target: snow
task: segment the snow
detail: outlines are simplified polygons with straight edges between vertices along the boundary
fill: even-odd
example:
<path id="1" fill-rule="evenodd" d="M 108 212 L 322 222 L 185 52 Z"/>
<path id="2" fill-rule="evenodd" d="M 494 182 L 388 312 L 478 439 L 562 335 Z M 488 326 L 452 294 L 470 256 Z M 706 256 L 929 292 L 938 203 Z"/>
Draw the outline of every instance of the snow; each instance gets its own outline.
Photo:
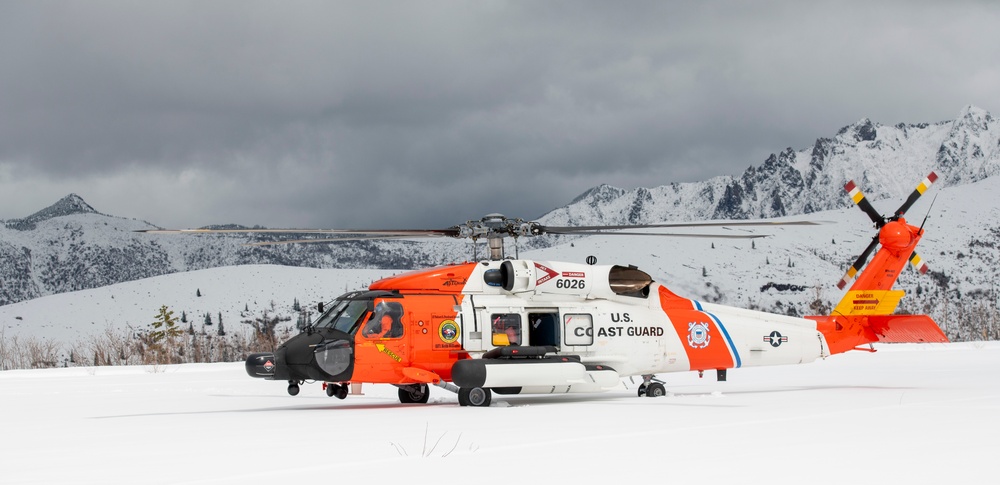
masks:
<path id="1" fill-rule="evenodd" d="M 458 407 L 455 394 L 434 387 L 428 405 L 401 405 L 392 386 L 364 385 L 363 394 L 342 401 L 326 397 L 319 384 L 305 385 L 298 397 L 287 396 L 284 383 L 248 378 L 241 364 L 192 364 L 175 366 L 75 368 L 0 372 L 0 396 L 5 412 L 0 415 L 0 466 L 5 484 L 36 483 L 199 483 L 244 484 L 279 480 L 293 483 L 400 480 L 459 482 L 501 480 L 606 483 L 622 479 L 678 483 L 737 481 L 741 483 L 987 483 L 995 473 L 994 460 L 1000 450 L 1000 381 L 993 375 L 1000 366 L 1000 342 L 883 346 L 876 353 L 854 352 L 805 365 L 730 370 L 728 383 L 690 373 L 664 374 L 669 393 L 663 398 L 636 398 L 634 384 L 625 379 L 621 390 L 600 394 L 541 396 L 496 396 L 490 408 Z"/>

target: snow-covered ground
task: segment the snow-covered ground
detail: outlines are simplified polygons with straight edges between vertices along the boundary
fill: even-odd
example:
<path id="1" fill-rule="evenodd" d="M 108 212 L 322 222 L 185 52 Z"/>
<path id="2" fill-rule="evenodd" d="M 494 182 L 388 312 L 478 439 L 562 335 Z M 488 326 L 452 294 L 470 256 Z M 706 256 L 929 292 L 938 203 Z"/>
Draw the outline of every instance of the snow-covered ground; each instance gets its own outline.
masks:
<path id="1" fill-rule="evenodd" d="M 690 373 L 664 375 L 670 394 L 662 398 L 637 398 L 633 384 L 625 380 L 620 391 L 592 395 L 496 396 L 490 408 L 459 408 L 455 394 L 434 387 L 428 405 L 400 405 L 394 387 L 365 385 L 364 394 L 341 401 L 326 397 L 318 384 L 306 385 L 297 397 L 287 396 L 284 383 L 248 378 L 241 363 L 145 367 L 72 368 L 0 372 L 0 431 L 0 482 L 5 483 L 350 483 L 404 482 L 475 483 L 512 480 L 525 483 L 614 483 L 619 481 L 661 483 L 994 483 L 1000 444 L 1000 342 L 954 344 L 882 345 L 876 353 L 853 352 L 806 365 L 731 370 L 728 383 Z"/>

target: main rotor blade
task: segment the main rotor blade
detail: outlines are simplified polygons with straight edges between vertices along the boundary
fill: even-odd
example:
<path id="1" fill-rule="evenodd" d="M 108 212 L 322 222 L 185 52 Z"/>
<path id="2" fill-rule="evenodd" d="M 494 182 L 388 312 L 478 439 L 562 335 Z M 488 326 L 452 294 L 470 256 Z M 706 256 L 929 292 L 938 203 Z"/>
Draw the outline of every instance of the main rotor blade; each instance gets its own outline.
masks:
<path id="1" fill-rule="evenodd" d="M 873 237 L 872 241 L 869 245 L 861 254 L 855 262 L 849 269 L 847 272 L 837 284 L 838 289 L 843 289 L 846 284 L 853 280 L 856 275 L 866 263 L 871 253 L 879 243 L 879 236 L 877 235 Z"/>
<path id="2" fill-rule="evenodd" d="M 843 186 L 853 201 L 868 215 L 877 228 L 881 228 L 886 222 L 884 217 L 877 212 L 865 196 L 852 180 Z"/>
<path id="3" fill-rule="evenodd" d="M 408 229 L 402 230 L 392 229 L 268 229 L 165 229 L 139 230 L 134 232 L 154 234 L 220 234 L 235 233 L 258 234 L 338 234 L 378 236 L 385 237 L 420 237 L 427 236 L 432 237 L 445 236 L 456 237 L 460 235 L 459 228 L 450 228 L 446 229 Z"/>
<path id="4" fill-rule="evenodd" d="M 645 229 L 654 228 L 683 228 L 706 227 L 744 227 L 763 226 L 767 227 L 774 226 L 801 226 L 822 225 L 823 221 L 738 221 L 734 222 L 711 222 L 689 223 L 673 223 L 630 225 L 586 226 L 551 226 L 537 225 L 536 229 L 543 231 L 539 234 L 585 234 L 589 231 Z"/>
<path id="5" fill-rule="evenodd" d="M 898 218 L 904 215 L 905 213 L 926 190 L 936 181 L 938 177 L 936 173 L 932 171 L 916 188 L 896 211 L 894 216 Z"/>
<path id="6" fill-rule="evenodd" d="M 369 236 L 343 237 L 312 239 L 282 240 L 274 241 L 267 241 L 243 244 L 243 246 L 253 247 L 270 246 L 293 244 L 309 244 L 332 243 L 351 241 L 389 240 L 398 240 L 410 238 L 414 236 L 396 235 L 389 235 L 385 236 Z"/>
<path id="7" fill-rule="evenodd" d="M 567 232 L 553 231 L 549 232 L 553 234 L 580 235 L 610 235 L 615 236 L 619 235 L 634 236 L 656 236 L 671 237 L 694 238 L 740 239 L 753 239 L 769 237 L 771 235 L 735 235 L 713 234 L 666 233 L 649 233 L 635 232 L 589 231 L 567 231 Z"/>

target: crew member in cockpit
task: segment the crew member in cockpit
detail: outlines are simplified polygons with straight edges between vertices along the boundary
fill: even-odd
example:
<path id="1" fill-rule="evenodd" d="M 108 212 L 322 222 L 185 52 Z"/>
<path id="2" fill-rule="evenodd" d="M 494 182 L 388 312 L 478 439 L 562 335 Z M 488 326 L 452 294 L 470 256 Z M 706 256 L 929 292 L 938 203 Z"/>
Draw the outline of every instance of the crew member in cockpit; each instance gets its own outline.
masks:
<path id="1" fill-rule="evenodd" d="M 375 313 L 362 330 L 362 335 L 367 338 L 377 339 L 382 338 L 397 338 L 402 336 L 402 324 L 399 318 L 402 314 L 402 306 L 398 303 L 394 303 L 381 302 L 376 307 Z"/>

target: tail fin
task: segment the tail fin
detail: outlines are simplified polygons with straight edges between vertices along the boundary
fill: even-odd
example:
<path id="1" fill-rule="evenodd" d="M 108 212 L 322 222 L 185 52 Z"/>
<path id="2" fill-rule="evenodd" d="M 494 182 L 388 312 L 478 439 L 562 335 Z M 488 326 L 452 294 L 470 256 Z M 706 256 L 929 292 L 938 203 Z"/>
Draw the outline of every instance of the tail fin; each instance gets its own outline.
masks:
<path id="1" fill-rule="evenodd" d="M 892 315 L 906 292 L 892 288 L 904 267 L 910 261 L 921 273 L 926 272 L 926 266 L 914 250 L 924 233 L 923 229 L 908 224 L 902 215 L 937 177 L 933 171 L 889 219 L 879 215 L 851 181 L 846 187 L 852 198 L 875 223 L 878 233 L 838 285 L 841 289 L 864 266 L 863 270 L 830 316 L 808 317 L 817 321 L 817 327 L 826 337 L 831 353 L 843 352 L 873 342 L 948 342 L 947 338 L 930 316 L 922 315 Z M 879 245 L 881 246 L 870 263 L 865 266 L 869 254 Z"/>

